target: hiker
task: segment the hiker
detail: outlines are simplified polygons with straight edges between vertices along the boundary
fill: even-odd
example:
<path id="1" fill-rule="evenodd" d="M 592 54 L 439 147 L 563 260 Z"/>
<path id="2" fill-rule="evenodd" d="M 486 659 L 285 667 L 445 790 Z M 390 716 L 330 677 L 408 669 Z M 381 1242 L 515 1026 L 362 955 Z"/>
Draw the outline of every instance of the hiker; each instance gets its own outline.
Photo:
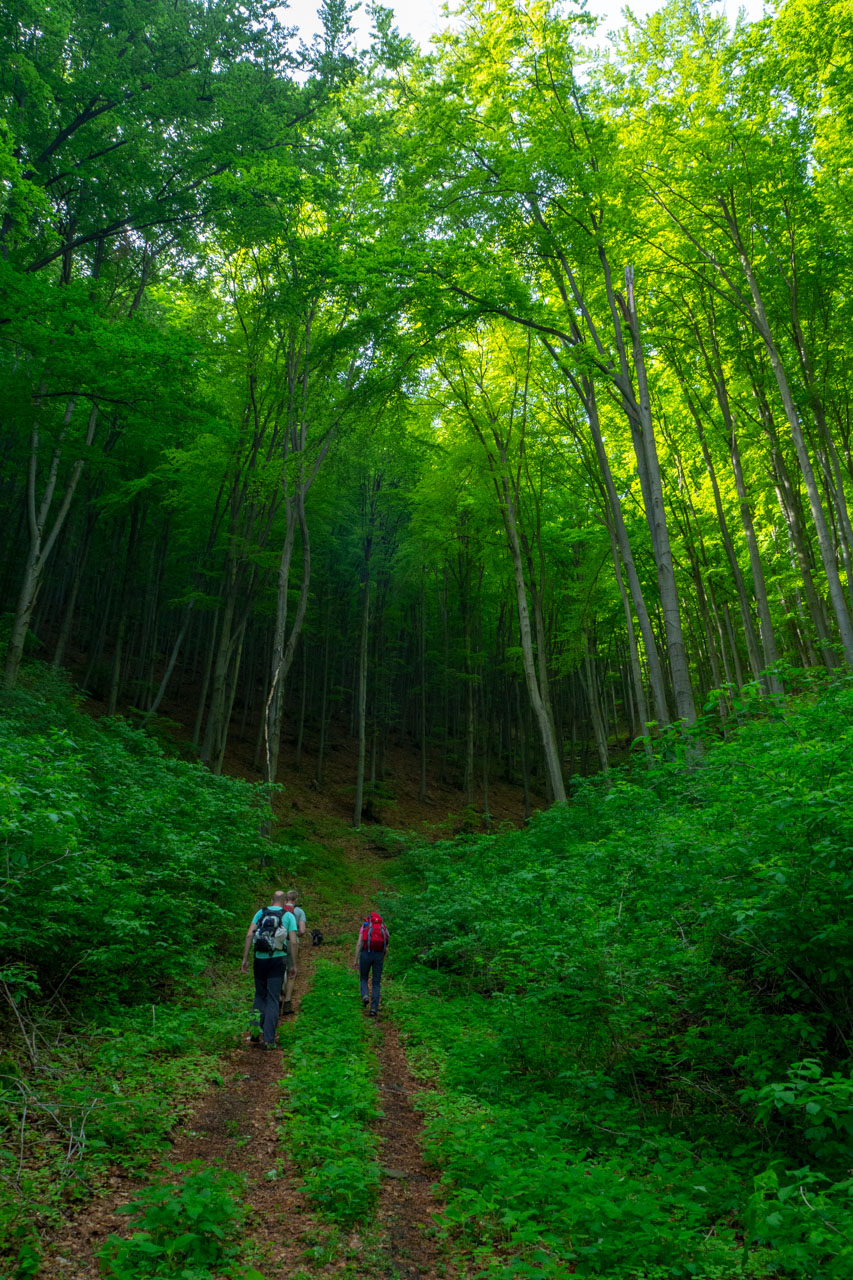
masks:
<path id="1" fill-rule="evenodd" d="M 297 920 L 287 906 L 285 891 L 278 890 L 273 895 L 271 904 L 255 913 L 246 935 L 241 970 L 247 974 L 249 950 L 254 941 L 253 971 L 255 987 L 253 1012 L 257 1017 L 258 1028 L 250 1034 L 254 1043 L 262 1036 L 265 1048 L 274 1049 L 281 991 L 290 954 L 294 952 L 298 936 Z"/>
<path id="2" fill-rule="evenodd" d="M 306 933 L 307 927 L 306 915 L 304 910 L 298 906 L 299 892 L 291 888 L 286 895 L 286 900 L 288 908 L 295 917 L 297 921 L 299 939 Z"/>
<path id="3" fill-rule="evenodd" d="M 297 905 L 299 896 L 298 891 L 291 889 L 286 893 L 286 902 L 287 908 L 297 921 L 297 936 L 295 945 L 289 953 L 286 965 L 286 973 L 284 987 L 284 996 L 282 1004 L 282 1013 L 287 1016 L 293 1012 L 292 998 L 295 981 L 300 942 L 307 929 L 306 915 L 303 909 Z"/>
<path id="4" fill-rule="evenodd" d="M 359 969 L 362 1007 L 366 1008 L 370 1003 L 369 1016 L 377 1017 L 379 1007 L 382 971 L 391 935 L 378 912 L 371 912 L 361 926 L 356 946 L 353 967 Z M 371 988 L 368 987 L 368 977 L 372 973 Z"/>

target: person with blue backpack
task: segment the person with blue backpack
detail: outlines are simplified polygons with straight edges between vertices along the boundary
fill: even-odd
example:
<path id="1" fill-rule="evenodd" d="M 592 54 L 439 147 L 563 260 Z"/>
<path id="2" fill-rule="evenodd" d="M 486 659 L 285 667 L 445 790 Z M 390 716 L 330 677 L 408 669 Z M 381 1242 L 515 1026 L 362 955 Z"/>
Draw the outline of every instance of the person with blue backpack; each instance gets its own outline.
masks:
<path id="1" fill-rule="evenodd" d="M 295 964 L 295 952 L 298 936 L 298 926 L 296 918 L 288 908 L 285 891 L 274 892 L 271 904 L 258 910 L 253 917 L 246 935 L 242 964 L 243 973 L 248 973 L 248 958 L 250 947 L 254 944 L 253 972 L 255 987 L 253 1010 L 256 1025 L 250 1038 L 256 1043 L 262 1036 L 265 1049 L 276 1048 L 276 1032 L 279 1016 L 280 997 L 287 967 Z"/>
<path id="2" fill-rule="evenodd" d="M 362 1007 L 366 1009 L 370 1005 L 369 1016 L 374 1017 L 378 1015 L 381 987 L 381 979 L 384 962 L 390 940 L 390 934 L 378 912 L 371 912 L 361 925 L 355 951 L 353 967 L 359 969 Z M 368 977 L 372 977 L 369 988 Z"/>

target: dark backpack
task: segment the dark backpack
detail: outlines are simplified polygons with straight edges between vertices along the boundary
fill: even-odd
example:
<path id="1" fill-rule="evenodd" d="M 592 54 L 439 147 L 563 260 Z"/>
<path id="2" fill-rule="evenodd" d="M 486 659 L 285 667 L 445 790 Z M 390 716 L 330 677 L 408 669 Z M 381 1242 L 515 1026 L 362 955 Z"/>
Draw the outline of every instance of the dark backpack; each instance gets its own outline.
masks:
<path id="1" fill-rule="evenodd" d="M 378 913 L 372 912 L 361 927 L 362 950 L 376 952 L 385 952 L 389 941 L 389 932 Z"/>
<path id="2" fill-rule="evenodd" d="M 261 916 L 256 927 L 254 938 L 254 944 L 256 953 L 272 955 L 281 949 L 275 946 L 275 935 L 282 927 L 283 916 L 285 912 L 284 908 L 267 907 L 261 909 Z"/>

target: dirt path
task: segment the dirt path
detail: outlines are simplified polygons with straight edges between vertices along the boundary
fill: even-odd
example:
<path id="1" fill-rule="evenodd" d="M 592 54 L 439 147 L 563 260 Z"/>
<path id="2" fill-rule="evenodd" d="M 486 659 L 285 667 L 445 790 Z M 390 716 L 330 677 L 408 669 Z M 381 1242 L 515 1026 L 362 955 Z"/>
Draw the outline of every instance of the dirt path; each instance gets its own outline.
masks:
<path id="1" fill-rule="evenodd" d="M 329 1232 L 298 1190 L 299 1173 L 284 1161 L 284 1175 L 272 1180 L 266 1173 L 283 1159 L 277 1129 L 277 1112 L 281 1096 L 282 1056 L 246 1044 L 230 1053 L 225 1064 L 225 1084 L 205 1094 L 176 1132 L 173 1146 L 163 1164 L 212 1163 L 245 1175 L 251 1261 L 268 1280 L 284 1280 L 295 1273 L 330 1277 L 354 1274 L 351 1257 L 359 1251 L 359 1232 L 352 1232 L 335 1260 L 320 1260 L 312 1247 Z M 441 1271 L 432 1215 L 438 1210 L 431 1188 L 438 1175 L 424 1165 L 419 1144 L 422 1121 L 411 1102 L 418 1087 L 408 1071 L 395 1027 L 382 1016 L 379 1022 L 380 1093 L 384 1115 L 378 1123 L 382 1176 L 376 1222 L 377 1245 L 356 1269 L 361 1280 L 437 1280 Z M 38 1275 L 66 1280 L 98 1280 L 97 1254 L 109 1234 L 129 1235 L 134 1226 L 126 1215 L 116 1213 L 144 1184 L 123 1177 L 117 1168 L 108 1188 L 67 1223 L 54 1241 Z M 349 941 L 318 949 L 303 946 L 295 992 L 296 1008 L 310 986 L 318 953 L 345 964 L 349 957 Z M 355 936 L 357 922 L 341 921 L 343 937 Z M 354 974 L 350 973 L 354 1000 L 358 997 Z"/>
<path id="2" fill-rule="evenodd" d="M 379 1157 L 382 1174 L 376 1218 L 379 1262 L 373 1262 L 370 1252 L 354 1270 L 345 1259 L 319 1266 L 315 1262 L 310 1268 L 312 1276 L 330 1277 L 357 1274 L 360 1280 L 438 1280 L 439 1276 L 447 1280 L 450 1274 L 442 1262 L 432 1216 L 440 1209 L 432 1190 L 440 1175 L 424 1163 L 420 1143 L 423 1120 L 411 1101 L 420 1088 L 408 1070 L 396 1028 L 382 1009 L 376 1027 L 380 1034 L 377 1048 L 380 1070 L 378 1084 L 383 1115 L 375 1127 L 381 1142 Z M 359 924 L 369 906 L 365 901 L 359 916 L 337 916 L 330 921 L 334 935 L 346 939 L 325 949 L 326 956 L 348 967 L 348 980 L 353 983 L 353 1000 L 358 999 L 357 979 L 349 964 Z M 304 1248 L 316 1231 L 315 1220 L 309 1215 L 301 1220 L 298 1240 L 304 1268 Z M 382 886 L 372 877 L 366 877 L 366 886 L 372 894 Z M 350 1252 L 359 1248 L 358 1231 L 349 1237 Z M 393 980 L 393 965 L 383 977 L 383 987 Z M 274 1271 L 267 1280 L 280 1280 Z M 299 1252 L 292 1263 L 299 1266 Z"/>
<path id="3" fill-rule="evenodd" d="M 271 1277 L 290 1274 L 281 1268 L 293 1261 L 287 1233 L 306 1210 L 304 1199 L 293 1188 L 298 1179 L 289 1175 L 271 1182 L 265 1173 L 282 1158 L 275 1128 L 282 1070 L 282 1054 L 269 1053 L 247 1042 L 229 1055 L 225 1063 L 225 1084 L 203 1095 L 176 1133 L 172 1149 L 164 1159 L 164 1164 L 184 1164 L 195 1160 L 224 1167 L 247 1176 L 246 1202 L 251 1206 L 246 1230 L 255 1240 L 259 1261 L 263 1259 Z M 116 1211 L 131 1200 L 144 1183 L 125 1178 L 117 1168 L 108 1191 L 94 1199 L 67 1223 L 54 1241 L 39 1274 L 69 1280 L 100 1280 L 96 1256 L 109 1234 L 128 1236 L 134 1228 L 131 1220 Z M 297 1003 L 310 986 L 315 958 L 314 949 L 303 946 L 294 990 Z"/>
<path id="4" fill-rule="evenodd" d="M 404 1280 L 437 1280 L 439 1259 L 432 1218 L 438 1207 L 431 1189 L 439 1174 L 424 1165 L 420 1144 L 423 1121 L 410 1100 L 420 1087 L 410 1075 L 396 1029 L 390 1022 L 382 1026 L 380 1091 L 384 1116 L 377 1129 L 382 1140 L 383 1179 L 381 1184 L 378 1217 L 390 1266 L 386 1274 Z"/>

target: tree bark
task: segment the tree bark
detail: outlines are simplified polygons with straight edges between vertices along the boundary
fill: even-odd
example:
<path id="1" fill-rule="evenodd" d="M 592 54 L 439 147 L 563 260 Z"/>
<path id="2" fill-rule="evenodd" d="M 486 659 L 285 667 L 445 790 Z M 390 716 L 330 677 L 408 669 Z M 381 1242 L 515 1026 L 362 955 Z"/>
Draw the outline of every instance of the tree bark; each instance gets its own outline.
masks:
<path id="1" fill-rule="evenodd" d="M 40 405 L 36 407 L 34 424 L 31 434 L 27 476 L 26 501 L 29 532 L 29 547 L 9 640 L 4 671 L 4 688 L 11 689 L 17 682 L 30 622 L 41 584 L 46 564 L 65 521 L 84 466 L 84 458 L 78 458 L 72 466 L 50 528 L 48 522 L 56 491 L 63 447 L 74 412 L 75 401 L 72 397 L 67 404 L 59 437 L 53 451 L 40 502 L 37 496 L 37 476 L 40 446 L 39 421 Z M 98 414 L 97 406 L 92 405 L 84 438 L 84 447 L 88 448 L 93 440 Z"/>

